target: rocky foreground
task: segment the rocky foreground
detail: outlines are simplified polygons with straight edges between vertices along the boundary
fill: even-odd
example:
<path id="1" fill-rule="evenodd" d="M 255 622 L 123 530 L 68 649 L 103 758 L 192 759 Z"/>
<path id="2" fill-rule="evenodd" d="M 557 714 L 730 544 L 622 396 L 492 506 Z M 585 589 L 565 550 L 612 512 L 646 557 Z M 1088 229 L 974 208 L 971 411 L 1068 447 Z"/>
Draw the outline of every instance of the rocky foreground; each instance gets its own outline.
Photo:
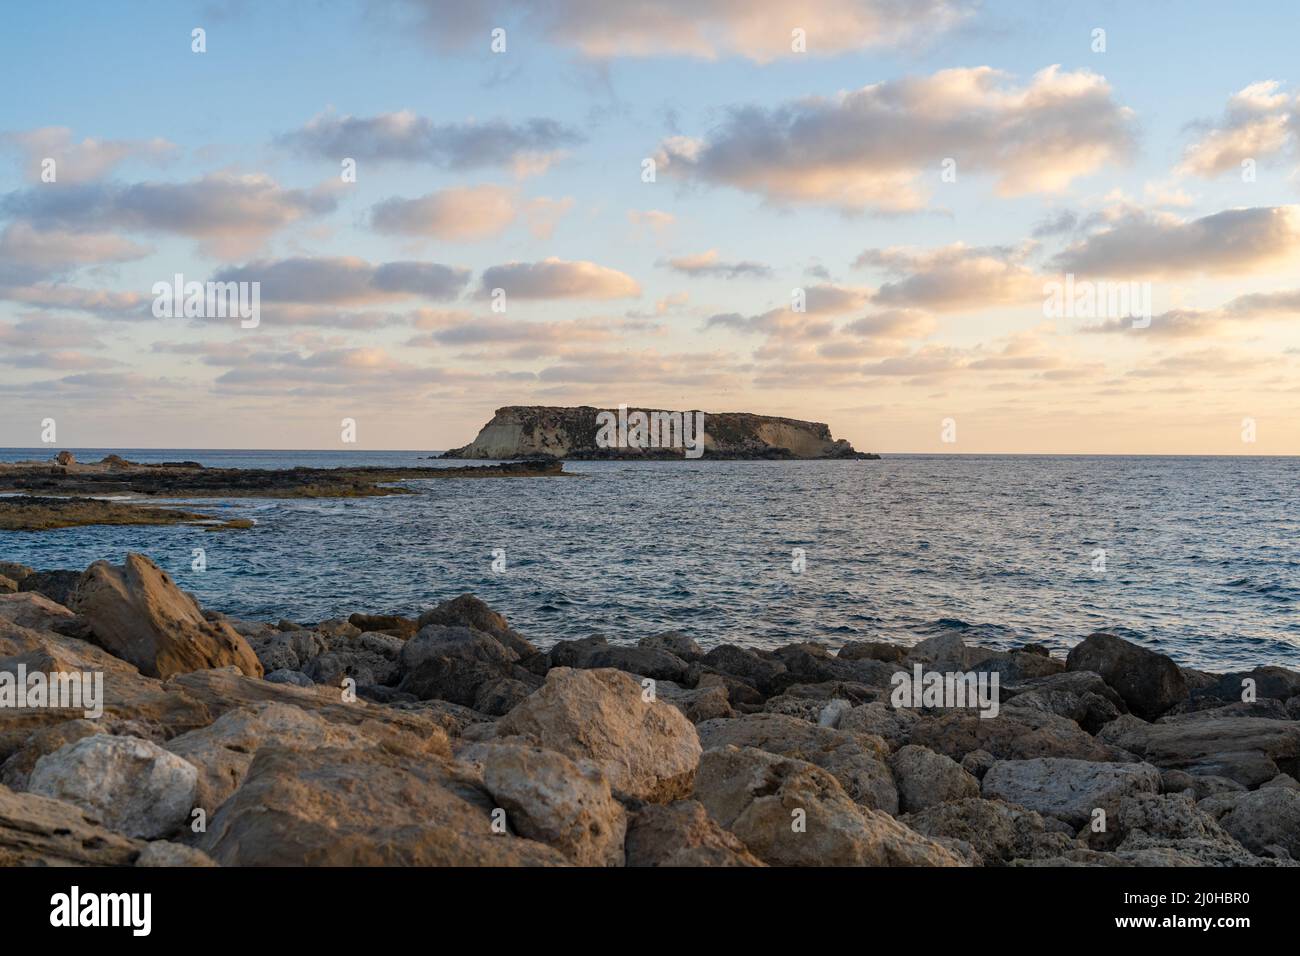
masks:
<path id="1" fill-rule="evenodd" d="M 103 716 L 32 706 L 0 710 L 0 863 L 97 865 L 1068 866 L 1289 866 L 1300 856 L 1300 673 L 1272 666 L 1237 675 L 1200 673 L 1111 635 L 1093 634 L 1060 661 L 1034 645 L 1004 652 L 968 646 L 951 634 L 909 646 L 853 642 L 834 652 L 811 642 L 764 652 L 725 644 L 705 650 L 677 632 L 645 636 L 633 645 L 591 637 L 540 650 L 482 602 L 466 594 L 413 616 L 359 614 L 312 624 L 247 622 L 204 610 L 146 557 L 131 555 L 122 567 L 99 561 L 84 572 L 40 572 L 0 561 L 0 601 L 0 699 L 20 672 L 103 674 Z M 924 670 L 997 674 L 1000 685 L 996 717 L 965 708 L 893 706 L 894 674 Z"/>

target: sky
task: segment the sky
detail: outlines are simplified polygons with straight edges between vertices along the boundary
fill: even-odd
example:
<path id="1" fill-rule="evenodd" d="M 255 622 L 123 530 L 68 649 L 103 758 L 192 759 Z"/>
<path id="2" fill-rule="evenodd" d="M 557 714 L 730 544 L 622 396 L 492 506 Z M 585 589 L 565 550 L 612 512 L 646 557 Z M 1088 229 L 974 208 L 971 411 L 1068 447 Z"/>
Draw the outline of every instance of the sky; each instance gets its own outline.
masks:
<path id="1" fill-rule="evenodd" d="M 0 322 L 0 447 L 37 447 L 54 421 L 57 447 L 439 449 L 467 443 L 500 405 L 528 404 L 748 411 L 824 422 L 860 449 L 887 453 L 1300 454 L 1300 77 L 1293 74 L 1300 19 L 1289 2 L 1011 2 L 967 0 L 362 0 L 329 2 L 135 2 L 8 5 L 0 48 Z M 156 284 L 183 281 L 257 283 L 257 325 L 230 316 L 158 313 Z"/>

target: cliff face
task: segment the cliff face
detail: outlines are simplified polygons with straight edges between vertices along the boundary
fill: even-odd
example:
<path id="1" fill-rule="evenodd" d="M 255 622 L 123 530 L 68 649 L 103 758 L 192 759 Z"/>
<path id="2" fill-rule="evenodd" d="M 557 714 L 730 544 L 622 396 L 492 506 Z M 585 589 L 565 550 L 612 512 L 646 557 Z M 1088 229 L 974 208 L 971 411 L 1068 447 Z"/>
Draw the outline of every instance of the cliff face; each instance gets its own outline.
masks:
<path id="1" fill-rule="evenodd" d="M 548 456 L 572 459 L 659 458 L 780 459 L 874 458 L 878 456 L 856 452 L 847 441 L 833 439 L 826 424 L 745 413 L 670 412 L 656 409 L 602 409 L 591 407 L 508 406 L 499 409 L 471 444 L 444 452 L 443 458 L 502 459 Z M 703 415 L 703 442 L 698 431 L 699 415 Z"/>

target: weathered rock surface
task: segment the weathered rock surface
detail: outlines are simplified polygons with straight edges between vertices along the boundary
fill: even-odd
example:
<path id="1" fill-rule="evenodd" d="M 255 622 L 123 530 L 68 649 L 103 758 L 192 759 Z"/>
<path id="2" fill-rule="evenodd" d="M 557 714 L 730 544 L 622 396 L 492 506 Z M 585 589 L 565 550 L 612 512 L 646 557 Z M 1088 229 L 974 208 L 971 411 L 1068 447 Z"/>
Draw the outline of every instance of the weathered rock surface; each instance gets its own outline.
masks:
<path id="1" fill-rule="evenodd" d="M 261 677 L 264 670 L 246 641 L 227 624 L 206 620 L 196 601 L 178 588 L 167 574 L 142 555 L 128 554 L 122 567 L 99 561 L 91 565 L 82 577 L 75 596 L 75 609 L 88 628 L 95 643 L 135 666 L 146 676 L 165 678 L 180 673 L 234 664 L 247 675 Z"/>
<path id="2" fill-rule="evenodd" d="M 954 712 L 923 720 L 916 725 L 909 738 L 911 743 L 922 745 L 959 761 L 972 751 L 984 750 L 1003 760 L 1027 759 L 1037 757 L 1066 757 L 1098 761 L 1122 761 L 1130 758 L 1121 748 L 1110 745 L 1081 729 L 1074 721 L 1048 713 L 1027 709 L 1012 711 L 1005 709 L 996 717 L 981 717 L 972 713 Z"/>
<path id="3" fill-rule="evenodd" d="M 1072 671 L 1082 670 L 1095 672 L 1120 695 L 1133 713 L 1151 721 L 1190 695 L 1184 675 L 1177 665 L 1168 657 L 1106 633 L 1094 633 L 1070 650 L 1066 667 Z"/>
<path id="4" fill-rule="evenodd" d="M 893 814 L 899 811 L 899 798 L 893 775 L 886 760 L 888 748 L 879 738 L 821 727 L 800 719 L 783 715 L 764 713 L 733 718 L 706 721 L 697 727 L 701 744 L 706 750 L 727 746 L 750 747 L 813 764 L 829 772 L 838 782 L 851 799 L 863 806 Z"/>
<path id="5" fill-rule="evenodd" d="M 640 867 L 760 867 L 766 865 L 751 853 L 735 835 L 723 829 L 711 818 L 703 805 L 695 800 L 680 800 L 666 805 L 648 805 L 635 814 L 630 824 L 625 841 L 626 865 Z"/>
<path id="6" fill-rule="evenodd" d="M 1226 777 L 1249 787 L 1257 787 L 1283 772 L 1295 774 L 1300 768 L 1300 722 L 1244 717 L 1218 718 L 1189 713 L 1164 722 L 1152 724 L 1130 723 L 1117 729 L 1114 739 L 1123 748 L 1162 768 L 1179 769 L 1193 774 Z"/>
<path id="7" fill-rule="evenodd" d="M 1217 821 L 1224 829 L 1249 850 L 1258 855 L 1275 855 L 1272 848 L 1280 847 L 1294 860 L 1300 861 L 1300 792 L 1290 788 L 1266 788 L 1235 796 L 1230 811 Z"/>
<path id="8" fill-rule="evenodd" d="M 1080 828 L 1092 821 L 1094 810 L 1103 809 L 1108 819 L 1118 814 L 1122 797 L 1140 793 L 1160 793 L 1160 772 L 1153 766 L 1137 763 L 1117 764 L 1058 758 L 1038 758 L 1025 760 L 1003 760 L 993 765 L 981 780 L 982 794 L 986 799 L 1000 799 L 1065 821 Z"/>
<path id="9" fill-rule="evenodd" d="M 137 738 L 99 734 L 79 740 L 38 759 L 28 779 L 28 791 L 73 803 L 102 820 L 107 827 L 128 836 L 154 839 L 171 834 L 187 820 L 193 807 L 198 775 L 195 766 L 150 742 Z"/>
<path id="10" fill-rule="evenodd" d="M 474 775 L 439 757 L 323 747 L 305 751 L 267 745 L 259 750 L 241 787 L 208 822 L 208 831 L 199 838 L 198 846 L 220 865 L 306 866 L 470 866 L 564 865 L 565 858 L 551 847 L 504 832 L 493 832 L 491 813 L 495 805 Z"/>
<path id="11" fill-rule="evenodd" d="M 627 825 L 626 811 L 614 798 L 599 765 L 585 759 L 572 760 L 555 751 L 505 742 L 480 744 L 459 755 L 463 761 L 471 761 L 480 768 L 485 789 L 506 813 L 509 824 L 522 836 L 554 847 L 573 863 L 582 866 L 622 866 L 624 862 L 624 841 Z"/>
<path id="12" fill-rule="evenodd" d="M 423 613 L 418 619 L 417 629 L 421 630 L 431 624 L 453 627 L 458 626 L 468 627 L 490 635 L 515 653 L 519 659 L 538 653 L 535 646 L 510 626 L 505 617 L 493 610 L 481 600 L 470 594 L 464 594 L 454 599 L 440 603 L 437 607 Z"/>
<path id="13" fill-rule="evenodd" d="M 898 750 L 889 761 L 898 791 L 899 808 L 904 814 L 919 811 L 935 805 L 979 797 L 981 784 L 959 764 L 950 758 L 916 745 L 907 745 Z"/>
<path id="14" fill-rule="evenodd" d="M 1004 865 L 1015 859 L 1039 859 L 1059 856 L 1079 846 L 1070 834 L 1054 827 L 1057 821 L 1013 804 L 975 797 L 958 801 L 933 805 L 921 811 L 908 814 L 899 821 L 920 833 L 933 838 L 964 841 L 975 849 L 985 865 Z"/>
<path id="15" fill-rule="evenodd" d="M 963 862 L 950 849 L 911 830 L 887 814 L 856 805 L 828 772 L 810 763 L 774 755 L 758 749 L 728 746 L 704 752 L 693 794 L 723 828 L 735 834 L 754 855 L 770 865 L 809 866 L 957 866 Z"/>
<path id="16" fill-rule="evenodd" d="M 663 701 L 645 701 L 640 683 L 625 673 L 610 669 L 588 670 L 554 668 L 549 672 L 544 685 L 498 721 L 499 733 L 529 736 L 544 746 L 574 759 L 589 758 L 602 767 L 616 796 L 666 803 L 690 793 L 701 750 L 695 727 L 675 708 Z"/>
<path id="17" fill-rule="evenodd" d="M 609 644 L 604 637 L 598 635 L 579 640 L 559 642 L 547 652 L 552 666 L 589 669 L 611 668 L 653 679 L 681 683 L 687 681 L 690 670 L 687 662 L 667 651 L 647 647 Z"/>
<path id="18" fill-rule="evenodd" d="M 69 802 L 33 793 L 16 793 L 0 784 L 0 866 L 130 866 L 146 844 L 104 828 L 94 815 Z"/>

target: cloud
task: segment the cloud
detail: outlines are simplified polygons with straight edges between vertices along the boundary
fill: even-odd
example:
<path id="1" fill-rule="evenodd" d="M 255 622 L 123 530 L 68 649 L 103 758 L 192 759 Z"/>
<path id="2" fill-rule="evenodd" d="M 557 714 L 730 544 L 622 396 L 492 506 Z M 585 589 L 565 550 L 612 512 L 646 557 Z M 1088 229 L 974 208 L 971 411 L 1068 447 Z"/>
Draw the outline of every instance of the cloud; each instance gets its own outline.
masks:
<path id="1" fill-rule="evenodd" d="M 103 343 L 95 338 L 94 327 L 87 322 L 59 316 L 34 315 L 13 323 L 0 323 L 0 343 L 6 349 L 59 350 L 69 348 L 103 348 Z"/>
<path id="2" fill-rule="evenodd" d="M 676 55 L 708 59 L 736 55 L 763 62 L 795 54 L 791 33 L 796 27 L 805 31 L 807 55 L 836 55 L 868 47 L 906 44 L 956 28 L 974 12 L 972 0 L 644 0 L 636 4 L 588 0 L 552 0 L 546 3 L 510 0 L 489 5 L 477 0 L 406 0 L 406 6 L 416 12 L 428 36 L 445 49 L 476 41 L 482 43 L 504 15 L 518 15 L 529 34 L 541 33 L 554 44 L 575 49 L 585 56 L 598 59 Z"/>
<path id="3" fill-rule="evenodd" d="M 130 320 L 152 319 L 152 295 L 147 296 L 140 293 L 85 288 L 64 284 L 31 284 L 33 285 L 0 286 L 0 298 L 39 307 L 66 309 L 85 312 L 107 319 Z"/>
<path id="4" fill-rule="evenodd" d="M 932 333 L 937 325 L 933 316 L 921 311 L 909 309 L 890 309 L 860 318 L 844 326 L 844 331 L 858 336 L 887 339 L 913 339 L 922 338 Z"/>
<path id="5" fill-rule="evenodd" d="M 178 235 L 198 240 L 205 250 L 223 259 L 248 253 L 275 232 L 295 221 L 332 212 L 337 206 L 336 191 L 329 186 L 311 190 L 285 189 L 268 176 L 255 174 L 240 176 L 221 173 L 182 183 L 143 182 L 132 184 L 100 183 L 54 188 L 43 186 L 10 193 L 0 198 L 0 213 L 28 220 L 37 228 L 103 231 L 132 231 Z"/>
<path id="6" fill-rule="evenodd" d="M 617 333 L 608 323 L 573 320 L 550 322 L 520 322 L 498 316 L 465 318 L 450 314 L 439 326 L 428 332 L 411 338 L 406 344 L 412 347 L 432 348 L 516 345 L 522 347 L 513 354 L 494 347 L 491 353 L 496 358 L 529 358 L 560 353 L 572 345 L 606 342 L 615 339 Z"/>
<path id="7" fill-rule="evenodd" d="M 360 161 L 421 163 L 454 170 L 509 166 L 520 176 L 541 172 L 567 148 L 583 141 L 578 131 L 555 120 L 534 117 L 515 124 L 501 119 L 482 122 L 438 123 L 407 110 L 368 117 L 340 116 L 328 112 L 316 116 L 299 130 L 276 137 L 279 144 L 299 154 L 339 162 L 348 157 Z"/>
<path id="8" fill-rule="evenodd" d="M 637 297 L 642 293 L 637 281 L 622 272 L 587 261 L 566 261 L 552 257 L 539 262 L 514 262 L 489 268 L 483 273 L 480 294 L 485 299 L 497 288 L 504 289 L 508 298 L 533 299 L 611 299 Z"/>
<path id="9" fill-rule="evenodd" d="M 381 233 L 432 237 L 446 240 L 478 240 L 500 235 L 517 217 L 515 196 L 512 190 L 492 185 L 481 186 L 451 188 L 413 199 L 392 198 L 374 206 L 371 212 L 371 226 Z"/>
<path id="10" fill-rule="evenodd" d="M 630 223 L 635 226 L 645 226 L 656 232 L 662 232 L 676 223 L 676 217 L 672 214 L 658 209 L 640 210 L 628 210 L 627 217 Z"/>
<path id="11" fill-rule="evenodd" d="M 1282 85 L 1277 81 L 1269 80 L 1251 84 L 1232 96 L 1221 119 L 1214 123 L 1200 125 L 1203 130 L 1201 137 L 1187 147 L 1177 172 L 1210 179 L 1230 170 L 1239 172 L 1245 160 L 1261 160 L 1295 147 L 1300 138 L 1300 98 L 1292 98 L 1278 91 Z"/>
<path id="12" fill-rule="evenodd" d="M 26 221 L 14 221 L 0 233 L 0 285 L 24 285 L 86 265 L 127 262 L 145 257 L 152 250 L 117 235 L 76 233 L 57 229 L 39 231 Z"/>
<path id="13" fill-rule="evenodd" d="M 743 278 L 765 278 L 772 275 L 771 268 L 760 263 L 749 261 L 730 262 L 721 260 L 715 248 L 702 253 L 669 259 L 666 264 L 673 270 L 692 277 L 716 277 L 728 279 Z"/>
<path id="14" fill-rule="evenodd" d="M 413 297 L 442 300 L 459 297 L 471 275 L 466 269 L 430 262 L 393 262 L 373 264 L 357 257 L 304 258 L 255 261 L 243 266 L 220 270 L 213 279 L 220 282 L 260 281 L 261 302 L 354 304 Z"/>
<path id="15" fill-rule="evenodd" d="M 1300 206 L 1235 208 L 1196 219 L 1185 219 L 1172 214 L 1127 207 L 1110 214 L 1101 228 L 1062 251 L 1051 262 L 1060 272 L 1105 276 L 1155 278 L 1194 275 L 1241 275 L 1294 261 L 1300 251 Z"/>
<path id="16" fill-rule="evenodd" d="M 867 210 L 896 212 L 920 209 L 928 200 L 924 181 L 937 182 L 943 160 L 954 158 L 958 175 L 987 173 L 995 176 L 999 194 L 1006 196 L 1061 191 L 1075 179 L 1127 159 L 1133 148 L 1132 111 L 1115 103 L 1105 79 L 1087 71 L 1064 72 L 1054 65 L 1037 73 L 1027 85 L 1016 85 L 1006 74 L 988 67 L 943 70 L 932 75 L 878 83 L 831 97 L 810 97 L 771 109 L 751 105 L 731 110 L 724 121 L 704 139 L 672 137 L 662 143 L 656 160 L 666 173 L 691 182 L 729 186 L 761 196 L 770 204 L 818 204 L 851 212 Z"/>
<path id="17" fill-rule="evenodd" d="M 1023 263 L 1031 247 L 971 247 L 959 242 L 938 249 L 923 250 L 901 247 L 866 250 L 855 259 L 855 267 L 880 269 L 899 278 L 881 285 L 874 298 L 876 305 L 906 308 L 915 307 L 943 312 L 1022 303 L 1042 298 L 1042 283 Z"/>
<path id="18" fill-rule="evenodd" d="M 43 164 L 46 159 L 54 159 L 55 182 L 63 184 L 86 183 L 100 179 L 128 159 L 141 159 L 156 165 L 170 158 L 178 151 L 175 145 L 161 138 L 146 140 L 104 140 L 89 138 L 74 143 L 71 129 L 64 127 L 44 127 L 26 131 L 0 133 L 0 145 L 7 146 L 21 153 L 26 180 L 42 184 Z"/>

